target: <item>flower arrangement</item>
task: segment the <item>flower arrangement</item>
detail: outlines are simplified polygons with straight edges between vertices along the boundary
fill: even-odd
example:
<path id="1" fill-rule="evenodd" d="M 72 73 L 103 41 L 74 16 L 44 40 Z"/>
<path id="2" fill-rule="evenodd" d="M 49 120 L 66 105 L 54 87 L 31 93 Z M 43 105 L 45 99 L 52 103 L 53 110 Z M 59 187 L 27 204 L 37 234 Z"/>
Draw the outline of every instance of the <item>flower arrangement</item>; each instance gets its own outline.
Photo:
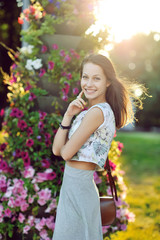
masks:
<path id="1" fill-rule="evenodd" d="M 49 93 L 42 88 L 38 87 L 38 83 L 42 78 L 46 81 L 48 80 L 53 84 L 58 84 L 58 90 L 60 97 L 63 102 L 69 102 L 79 93 L 79 78 L 78 71 L 84 52 L 78 52 L 74 49 L 66 50 L 61 48 L 53 42 L 50 49 L 39 37 L 46 31 L 43 24 L 50 24 L 51 17 L 43 10 L 39 2 L 35 1 L 24 13 L 31 25 L 25 34 L 25 40 L 28 40 L 28 46 L 21 48 L 16 52 L 8 48 L 9 54 L 13 61 L 10 76 L 3 72 L 5 85 L 6 83 L 9 89 L 8 100 L 10 104 L 9 108 L 1 112 L 2 117 L 4 114 L 3 128 L 2 130 L 5 135 L 5 140 L 0 145 L 0 239 L 5 239 L 9 238 L 16 239 L 50 240 L 53 234 L 55 225 L 56 211 L 64 169 L 64 161 L 61 157 L 57 157 L 52 154 L 52 142 L 62 117 L 60 113 L 61 106 L 57 103 L 55 112 L 48 113 L 37 108 L 36 103 L 37 97 L 45 96 Z M 134 221 L 134 214 L 129 212 L 127 203 L 125 201 L 126 193 L 127 189 L 123 181 L 123 176 L 124 172 L 120 170 L 120 166 L 118 160 L 123 148 L 123 144 L 114 140 L 112 143 L 109 155 L 110 164 L 118 191 L 117 214 L 116 222 L 112 225 L 107 227 L 103 227 L 104 237 L 109 236 L 114 232 L 120 230 L 125 230 L 129 221 Z M 111 195 L 110 188 L 107 179 L 107 171 L 94 172 L 94 179 L 99 189 L 100 195 Z M 39 31 L 35 38 L 31 39 L 33 30 L 36 31 L 39 25 Z M 61 0 L 60 5 L 66 2 Z"/>

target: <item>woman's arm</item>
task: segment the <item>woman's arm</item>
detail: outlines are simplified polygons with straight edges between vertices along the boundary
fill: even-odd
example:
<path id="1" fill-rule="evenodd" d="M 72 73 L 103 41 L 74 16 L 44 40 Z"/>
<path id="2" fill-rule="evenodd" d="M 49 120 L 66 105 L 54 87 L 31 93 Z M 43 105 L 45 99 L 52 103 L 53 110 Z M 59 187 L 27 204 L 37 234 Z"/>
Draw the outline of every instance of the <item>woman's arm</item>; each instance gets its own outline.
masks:
<path id="1" fill-rule="evenodd" d="M 78 151 L 87 140 L 94 131 L 102 124 L 104 120 L 104 116 L 102 110 L 96 106 L 89 111 L 87 113 L 83 119 L 79 127 L 78 128 L 71 137 L 62 148 L 61 147 L 60 153 L 62 157 L 65 161 L 70 160 Z"/>
<path id="2" fill-rule="evenodd" d="M 60 151 L 63 145 L 66 143 L 68 134 L 68 129 L 62 129 L 59 127 L 56 134 L 54 138 L 54 141 L 52 147 L 52 151 L 55 155 L 60 156 Z M 71 123 L 71 119 L 72 121 L 73 116 L 70 116 L 66 114 L 65 113 L 63 119 L 61 123 L 64 126 L 69 126 Z"/>
<path id="3" fill-rule="evenodd" d="M 61 123 L 64 126 L 69 126 L 74 115 L 78 114 L 84 107 L 84 105 L 86 105 L 85 101 L 82 98 L 83 91 L 81 91 L 77 98 L 78 99 L 73 100 L 69 105 Z M 52 146 L 52 150 L 55 155 L 60 156 L 61 154 L 60 152 L 62 147 L 63 147 L 67 140 L 68 132 L 68 130 L 67 129 L 63 129 L 59 128 L 54 138 L 53 144 Z"/>

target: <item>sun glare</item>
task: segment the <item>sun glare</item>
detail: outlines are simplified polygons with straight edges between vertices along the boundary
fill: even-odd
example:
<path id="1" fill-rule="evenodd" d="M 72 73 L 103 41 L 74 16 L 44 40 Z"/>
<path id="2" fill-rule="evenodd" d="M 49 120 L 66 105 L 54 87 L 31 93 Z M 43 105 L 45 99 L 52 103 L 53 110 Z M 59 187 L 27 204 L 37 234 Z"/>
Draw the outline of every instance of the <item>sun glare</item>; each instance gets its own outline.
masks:
<path id="1" fill-rule="evenodd" d="M 118 42 L 129 38 L 135 34 L 141 32 L 148 33 L 152 31 L 160 32 L 159 10 L 160 8 L 160 0 L 101 0 L 98 7 L 95 12 L 97 20 L 95 28 L 94 26 L 95 31 L 105 25 L 111 29 L 110 31 L 113 38 L 113 41 Z"/>

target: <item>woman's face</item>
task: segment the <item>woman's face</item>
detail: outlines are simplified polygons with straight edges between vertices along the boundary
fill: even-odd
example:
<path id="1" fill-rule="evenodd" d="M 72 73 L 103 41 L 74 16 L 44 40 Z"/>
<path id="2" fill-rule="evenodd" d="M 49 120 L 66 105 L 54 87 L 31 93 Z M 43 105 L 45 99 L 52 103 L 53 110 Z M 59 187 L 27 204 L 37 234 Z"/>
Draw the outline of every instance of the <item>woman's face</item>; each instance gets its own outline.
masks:
<path id="1" fill-rule="evenodd" d="M 101 67 L 100 66 L 89 62 L 90 63 L 86 63 L 83 67 L 81 82 L 81 87 L 84 92 L 86 98 L 94 104 L 106 101 L 105 96 L 107 86 L 109 86 L 109 81 L 108 83 L 105 75 Z"/>

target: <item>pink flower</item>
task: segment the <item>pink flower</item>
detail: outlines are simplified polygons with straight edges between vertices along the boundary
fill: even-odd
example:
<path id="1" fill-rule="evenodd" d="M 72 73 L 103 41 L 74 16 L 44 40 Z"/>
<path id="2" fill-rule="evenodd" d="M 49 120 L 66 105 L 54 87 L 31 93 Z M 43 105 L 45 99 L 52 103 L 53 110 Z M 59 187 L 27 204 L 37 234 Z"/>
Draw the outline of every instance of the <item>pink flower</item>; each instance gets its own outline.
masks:
<path id="1" fill-rule="evenodd" d="M 48 69 L 51 70 L 54 68 L 55 63 L 53 61 L 49 61 L 48 64 Z"/>
<path id="2" fill-rule="evenodd" d="M 39 121 L 38 126 L 39 129 L 43 129 L 44 127 L 44 123 L 41 121 Z"/>
<path id="3" fill-rule="evenodd" d="M 2 152 L 6 149 L 7 143 L 2 143 L 0 146 L 0 151 Z"/>
<path id="4" fill-rule="evenodd" d="M 20 223 L 23 223 L 25 219 L 24 215 L 21 213 L 20 212 L 18 219 Z"/>
<path id="5" fill-rule="evenodd" d="M 25 87 L 25 91 L 30 90 L 32 87 L 29 82 L 27 82 L 27 86 Z"/>
<path id="6" fill-rule="evenodd" d="M 31 205 L 32 204 L 34 200 L 34 198 L 33 198 L 30 196 L 29 195 L 28 201 Z"/>
<path id="7" fill-rule="evenodd" d="M 0 112 L 0 116 L 3 117 L 4 115 L 4 109 L 1 109 Z"/>
<path id="8" fill-rule="evenodd" d="M 17 108 L 12 108 L 10 115 L 12 117 L 17 117 L 17 115 L 19 111 L 19 109 Z"/>
<path id="9" fill-rule="evenodd" d="M 52 140 L 49 139 L 45 140 L 45 144 L 48 148 L 50 146 L 52 142 L 50 141 Z"/>
<path id="10" fill-rule="evenodd" d="M 24 178 L 33 178 L 35 171 L 32 166 L 28 166 L 30 167 L 26 167 L 24 172 L 23 173 Z"/>
<path id="11" fill-rule="evenodd" d="M 33 130 L 32 127 L 29 127 L 27 130 L 27 135 L 29 136 L 33 134 Z"/>
<path id="12" fill-rule="evenodd" d="M 65 94 L 63 95 L 67 95 L 69 91 L 70 87 L 70 85 L 66 82 L 64 82 L 65 86 L 66 87 L 62 89 L 62 92 Z"/>
<path id="13" fill-rule="evenodd" d="M 53 172 L 47 174 L 47 180 L 52 180 L 56 178 L 56 174 L 53 170 Z"/>
<path id="14" fill-rule="evenodd" d="M 67 63 L 71 61 L 71 57 L 67 54 L 64 59 L 66 61 L 64 62 L 68 62 Z"/>
<path id="15" fill-rule="evenodd" d="M 112 161 L 109 160 L 109 164 L 111 168 L 112 171 L 115 171 L 116 167 L 116 163 L 115 165 Z"/>
<path id="16" fill-rule="evenodd" d="M 29 229 L 30 231 L 31 226 L 27 225 L 23 228 L 23 233 L 26 234 L 28 234 Z"/>
<path id="17" fill-rule="evenodd" d="M 11 69 L 14 70 L 18 67 L 17 66 L 15 63 L 11 65 Z"/>
<path id="18" fill-rule="evenodd" d="M 43 45 L 41 49 L 41 52 L 44 53 L 47 51 L 47 46 L 45 45 Z"/>
<path id="19" fill-rule="evenodd" d="M 29 158 L 29 156 L 28 152 L 24 151 L 23 150 L 20 154 L 23 160 L 24 160 Z M 17 150 L 18 150 L 18 149 L 17 148 Z M 20 150 L 19 149 L 19 151 L 20 151 Z M 18 157 L 19 157 L 19 156 L 18 155 Z"/>
<path id="20" fill-rule="evenodd" d="M 131 212 L 127 211 L 126 215 L 125 215 L 129 222 L 134 222 L 135 220 L 135 214 Z"/>
<path id="21" fill-rule="evenodd" d="M 32 147 L 34 143 L 33 139 L 28 139 L 26 142 L 26 146 L 31 147 Z"/>
<path id="22" fill-rule="evenodd" d="M 46 112 L 38 111 L 39 113 L 40 120 L 43 120 L 47 114 Z"/>
<path id="23" fill-rule="evenodd" d="M 25 159 L 23 159 L 24 165 L 26 167 L 30 166 L 30 158 L 29 157 Z"/>
<path id="24" fill-rule="evenodd" d="M 72 75 L 73 74 L 69 73 L 68 72 L 67 77 L 68 80 L 72 79 Z"/>
<path id="25" fill-rule="evenodd" d="M 60 56 L 66 57 L 65 56 L 65 51 L 63 50 L 60 51 Z"/>
<path id="26" fill-rule="evenodd" d="M 34 226 L 34 222 L 35 218 L 33 216 L 29 216 L 27 222 L 31 227 Z"/>
<path id="27" fill-rule="evenodd" d="M 40 71 L 39 76 L 42 77 L 46 72 L 47 71 L 43 68 L 41 68 Z"/>
<path id="28" fill-rule="evenodd" d="M 43 239 L 47 239 L 48 238 L 48 234 L 46 230 L 44 228 L 40 233 L 40 235 Z"/>
<path id="29" fill-rule="evenodd" d="M 23 130 L 27 127 L 27 123 L 23 120 L 19 119 L 18 122 L 17 127 L 18 125 L 18 129 L 19 127 L 22 131 Z"/>
<path id="30" fill-rule="evenodd" d="M 56 44 L 52 44 L 52 48 L 55 50 L 59 49 L 58 48 L 58 45 Z"/>
<path id="31" fill-rule="evenodd" d="M 121 153 L 122 151 L 123 146 L 124 147 L 123 143 L 118 142 L 118 148 L 120 151 Z"/>
<path id="32" fill-rule="evenodd" d="M 122 224 L 120 227 L 121 230 L 124 231 L 128 228 L 127 227 L 126 224 Z"/>
<path id="33" fill-rule="evenodd" d="M 50 166 L 50 164 L 48 160 L 47 159 L 43 159 L 42 162 L 42 166 L 45 168 L 49 168 Z"/>
<path id="34" fill-rule="evenodd" d="M 79 93 L 79 89 L 78 88 L 74 88 L 73 90 L 73 94 L 76 95 Z"/>
<path id="35" fill-rule="evenodd" d="M 31 92 L 29 97 L 29 101 L 33 101 L 36 97 L 36 95 L 35 94 Z"/>
<path id="36" fill-rule="evenodd" d="M 4 161 L 0 161 L 0 169 L 4 171 L 8 169 L 8 166 L 6 162 Z"/>
<path id="37" fill-rule="evenodd" d="M 96 184 L 98 184 L 102 182 L 101 178 L 98 176 L 97 172 L 94 172 L 94 180 Z"/>
<path id="38" fill-rule="evenodd" d="M 24 199 L 23 201 L 22 199 L 20 208 L 22 212 L 26 211 L 28 209 L 29 205 Z"/>
<path id="39" fill-rule="evenodd" d="M 53 216 L 48 217 L 50 218 L 46 218 L 46 224 L 49 229 L 54 230 L 55 227 L 54 218 Z"/>
<path id="40" fill-rule="evenodd" d="M 41 206 L 45 205 L 45 204 L 49 199 L 50 201 L 51 195 L 51 189 L 50 191 L 47 187 L 46 189 L 42 189 L 42 190 L 38 192 L 38 196 L 39 196 L 38 202 Z"/>
<path id="41" fill-rule="evenodd" d="M 12 215 L 12 213 L 10 209 L 8 207 L 4 212 L 4 216 L 9 217 L 9 219 Z"/>
<path id="42" fill-rule="evenodd" d="M 45 213 L 50 213 L 53 208 L 54 210 L 57 206 L 56 199 L 53 199 L 51 203 L 50 203 L 48 207 L 45 211 Z"/>
<path id="43" fill-rule="evenodd" d="M 108 233 L 108 229 L 111 227 L 109 226 L 102 226 L 102 231 L 104 235 L 107 231 Z"/>

